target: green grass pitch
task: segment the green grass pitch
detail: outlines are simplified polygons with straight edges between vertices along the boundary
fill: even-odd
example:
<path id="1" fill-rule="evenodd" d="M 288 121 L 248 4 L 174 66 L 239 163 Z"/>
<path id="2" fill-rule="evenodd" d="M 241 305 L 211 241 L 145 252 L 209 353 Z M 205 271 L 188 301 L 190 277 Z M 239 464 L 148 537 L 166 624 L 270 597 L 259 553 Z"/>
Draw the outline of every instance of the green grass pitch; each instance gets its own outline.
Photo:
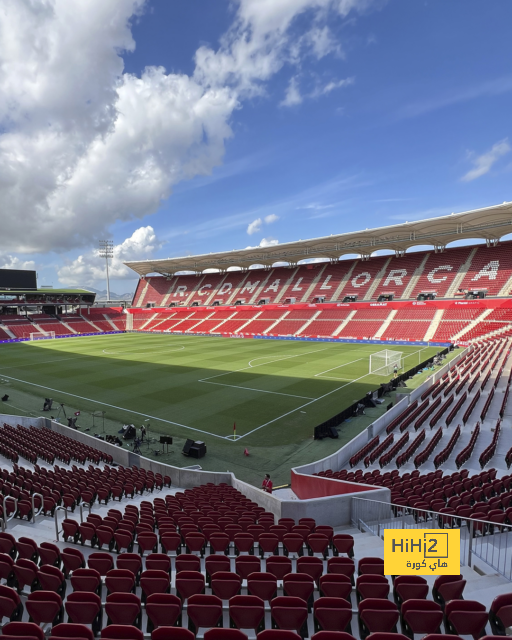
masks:
<path id="1" fill-rule="evenodd" d="M 0 345 L 0 389 L 10 394 L 17 413 L 41 415 L 42 399 L 47 396 L 66 405 L 68 411 L 81 410 L 80 422 L 84 427 L 91 412 L 104 410 L 107 417 L 107 432 L 115 432 L 121 423 L 141 424 L 148 419 L 151 433 L 173 435 L 177 444 L 188 438 L 206 441 L 209 455 L 200 462 L 204 469 L 232 470 L 249 480 L 272 468 L 285 483 L 287 470 L 295 464 L 320 458 L 344 443 L 331 440 L 329 447 L 311 441 L 314 427 L 342 410 L 389 378 L 369 374 L 369 356 L 385 348 L 380 345 L 245 339 L 149 334 L 123 334 L 119 335 Z M 390 348 L 403 353 L 406 371 L 433 355 L 438 349 L 417 346 Z M 369 423 L 356 421 L 342 430 L 348 440 Z M 163 461 L 184 466 L 192 462 L 180 455 L 177 446 L 174 455 L 164 456 Z M 240 460 L 240 452 L 247 447 L 251 457 Z M 147 453 L 152 458 L 156 445 Z M 237 439 L 232 438 L 235 422 Z"/>

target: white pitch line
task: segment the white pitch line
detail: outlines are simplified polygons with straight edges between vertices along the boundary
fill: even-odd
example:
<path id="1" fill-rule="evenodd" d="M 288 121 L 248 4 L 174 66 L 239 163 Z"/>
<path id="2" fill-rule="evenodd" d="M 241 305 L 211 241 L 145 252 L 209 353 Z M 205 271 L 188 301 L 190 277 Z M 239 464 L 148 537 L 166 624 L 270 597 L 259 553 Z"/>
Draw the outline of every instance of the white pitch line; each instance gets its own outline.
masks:
<path id="1" fill-rule="evenodd" d="M 203 382 L 219 377 L 246 370 L 251 369 L 262 366 L 270 363 L 262 363 L 258 365 L 245 367 L 240 369 L 229 371 L 206 378 L 198 380 L 198 382 Z M 290 356 L 284 356 L 272 361 L 271 363 L 278 362 L 285 359 L 289 359 L 302 356 L 303 355 L 307 355 L 311 353 L 320 352 L 328 349 L 330 347 L 326 347 L 328 348 L 295 354 Z"/>
<path id="2" fill-rule="evenodd" d="M 28 366 L 34 367 L 40 364 L 44 364 L 69 360 L 72 360 L 85 357 L 97 357 L 91 355 L 85 354 L 80 355 L 61 359 L 56 359 L 48 361 L 33 362 L 29 363 L 6 367 L 0 367 L 0 370 L 11 369 L 15 369 Z"/>
<path id="3" fill-rule="evenodd" d="M 260 429 L 273 423 L 277 421 L 318 401 L 360 380 L 367 376 L 372 375 L 368 373 L 341 386 L 321 396 L 282 415 L 252 430 L 247 433 L 240 436 L 240 439 L 252 434 Z M 414 355 L 423 351 L 426 347 L 422 349 L 409 355 Z"/>
<path id="4" fill-rule="evenodd" d="M 331 369 L 326 370 L 320 373 L 314 375 L 316 376 L 313 377 L 318 377 L 323 375 L 323 374 L 333 370 L 347 366 L 348 366 L 364 359 L 365 358 L 360 358 L 360 359 L 353 361 L 352 362 L 340 365 Z M 330 378 L 333 379 L 337 379 L 335 378 Z"/>
<path id="5" fill-rule="evenodd" d="M 142 355 L 164 355 L 168 353 L 176 352 L 185 349 L 186 347 L 182 345 L 177 348 L 170 349 L 164 350 L 159 349 L 158 351 L 141 350 Z M 120 352 L 110 352 L 104 349 L 101 351 L 107 355 L 123 356 L 126 355 L 130 356 L 131 355 L 138 355 L 138 351 L 129 351 L 118 353 Z"/>
<path id="6" fill-rule="evenodd" d="M 277 392 L 257 389 L 240 386 L 213 382 L 207 381 L 201 381 L 207 384 L 209 384 L 220 386 L 235 388 L 250 391 L 279 395 L 303 399 L 307 399 L 311 400 L 313 398 L 284 393 L 282 392 Z"/>
<path id="7" fill-rule="evenodd" d="M 105 406 L 137 415 L 143 416 L 150 419 L 170 424 L 194 431 L 206 434 L 217 438 L 224 439 L 224 436 L 222 436 L 196 428 L 160 418 L 147 414 L 131 410 L 81 396 L 34 383 L 29 382 L 9 376 L 3 376 L 12 380 L 58 393 L 77 398 Z"/>

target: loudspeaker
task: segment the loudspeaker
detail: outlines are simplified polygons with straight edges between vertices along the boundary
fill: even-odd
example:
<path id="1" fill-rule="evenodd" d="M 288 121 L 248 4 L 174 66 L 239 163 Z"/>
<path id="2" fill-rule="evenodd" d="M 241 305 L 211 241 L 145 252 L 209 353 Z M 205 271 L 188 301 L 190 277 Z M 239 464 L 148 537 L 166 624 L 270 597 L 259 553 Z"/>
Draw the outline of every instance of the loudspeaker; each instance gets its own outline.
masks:
<path id="1" fill-rule="evenodd" d="M 337 429 L 334 427 L 332 427 L 328 430 L 330 431 L 329 436 L 329 437 L 333 439 L 337 439 L 339 436 Z"/>
<path id="2" fill-rule="evenodd" d="M 160 441 L 159 439 L 160 444 L 165 444 L 172 445 L 173 443 L 173 438 L 169 436 L 160 436 Z"/>
<path id="3" fill-rule="evenodd" d="M 183 448 L 182 452 L 183 454 L 188 456 L 190 454 L 190 450 L 193 445 L 194 445 L 194 441 L 190 439 L 187 439 Z"/>
<path id="4" fill-rule="evenodd" d="M 9 397 L 6 393 L 5 395 L 0 399 L 4 402 L 8 401 Z"/>
<path id="5" fill-rule="evenodd" d="M 190 447 L 189 454 L 190 456 L 198 459 L 204 457 L 206 454 L 206 447 L 204 442 L 201 441 L 197 441 L 193 443 L 194 444 Z"/>

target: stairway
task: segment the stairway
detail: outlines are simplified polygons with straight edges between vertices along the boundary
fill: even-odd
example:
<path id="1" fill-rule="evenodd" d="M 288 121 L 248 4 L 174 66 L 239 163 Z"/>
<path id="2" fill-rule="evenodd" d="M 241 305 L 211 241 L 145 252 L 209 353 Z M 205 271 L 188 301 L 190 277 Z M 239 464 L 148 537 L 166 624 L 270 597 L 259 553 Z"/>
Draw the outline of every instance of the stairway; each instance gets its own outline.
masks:
<path id="1" fill-rule="evenodd" d="M 292 275 L 290 277 L 287 281 L 282 287 L 280 292 L 277 296 L 274 301 L 274 304 L 279 304 L 287 290 L 292 283 L 296 275 L 300 268 L 298 265 L 293 271 Z M 297 285 L 299 284 L 298 282 Z"/>
<path id="2" fill-rule="evenodd" d="M 174 288 L 178 281 L 178 279 L 175 275 L 170 278 L 171 281 L 169 289 L 167 293 L 163 298 L 160 306 L 163 307 L 167 306 L 168 302 L 169 299 L 174 289 Z"/>
<path id="3" fill-rule="evenodd" d="M 403 292 L 400 298 L 401 300 L 409 299 L 417 284 L 417 283 L 423 272 L 430 253 L 426 253 L 422 261 L 415 271 L 410 281 Z"/>
<path id="4" fill-rule="evenodd" d="M 13 339 L 16 339 L 16 337 L 7 325 L 1 324 L 1 328 Z"/>
<path id="5" fill-rule="evenodd" d="M 268 282 L 274 271 L 274 269 L 270 269 L 267 276 L 262 283 L 257 286 L 255 292 L 251 298 L 249 302 L 249 304 L 254 305 L 252 304 L 257 304 L 258 300 L 258 299 L 263 291 L 263 289 L 267 286 Z"/>
<path id="6" fill-rule="evenodd" d="M 374 338 L 375 339 L 380 339 L 394 318 L 398 310 L 392 310 L 384 321 L 379 330 L 375 333 Z"/>
<path id="7" fill-rule="evenodd" d="M 355 268 L 358 263 L 359 265 L 360 259 L 356 259 L 349 270 L 342 279 L 331 299 L 332 302 L 337 301 L 339 298 L 341 293 L 350 279 Z"/>
<path id="8" fill-rule="evenodd" d="M 371 300 L 374 294 L 381 282 L 383 277 L 386 273 L 388 266 L 391 260 L 391 255 L 386 261 L 380 271 L 378 272 L 363 299 L 363 300 L 367 301 Z"/>
<path id="9" fill-rule="evenodd" d="M 453 280 L 444 297 L 447 298 L 453 298 L 459 287 L 462 281 L 466 275 L 471 265 L 472 260 L 474 256 L 477 251 L 478 247 L 474 247 L 471 251 L 465 263 L 462 264 L 457 274 Z"/>
<path id="10" fill-rule="evenodd" d="M 441 321 L 444 314 L 445 309 L 437 309 L 435 314 L 423 339 L 423 341 L 429 341 L 435 334 Z"/>
<path id="11" fill-rule="evenodd" d="M 487 309 L 476 318 L 467 325 L 460 331 L 452 336 L 451 341 L 455 341 L 459 339 L 466 333 L 473 328 L 483 320 L 495 310 L 493 309 Z"/>
<path id="12" fill-rule="evenodd" d="M 326 262 L 321 268 L 316 276 L 311 283 L 306 292 L 300 301 L 300 302 L 304 303 L 308 302 L 309 298 L 311 295 L 314 289 L 318 283 L 322 275 L 326 268 L 330 263 Z"/>
<path id="13" fill-rule="evenodd" d="M 295 335 L 298 336 L 319 316 L 321 314 L 322 310 L 318 310 L 320 311 L 315 312 L 311 319 L 307 320 L 303 326 L 297 331 Z"/>
<path id="14" fill-rule="evenodd" d="M 86 322 L 92 326 L 97 332 L 99 332 L 103 333 L 103 330 L 96 326 L 94 323 L 83 316 L 81 314 L 81 318 Z"/>
<path id="15" fill-rule="evenodd" d="M 200 274 L 200 276 L 198 276 L 198 281 L 196 285 L 187 297 L 186 297 L 184 302 L 184 306 L 188 306 L 191 302 L 191 300 L 198 290 L 206 277 L 206 274 Z"/>
<path id="16" fill-rule="evenodd" d="M 265 335 L 272 331 L 272 330 L 275 326 L 289 315 L 290 311 L 285 311 L 280 317 L 280 318 L 273 323 L 270 327 L 263 332 Z"/>
<path id="17" fill-rule="evenodd" d="M 337 328 L 331 335 L 334 337 L 338 335 L 341 331 L 355 315 L 357 311 L 357 309 L 353 309 L 355 310 L 350 311 L 349 315 L 343 320 Z"/>
<path id="18" fill-rule="evenodd" d="M 135 307 L 139 307 L 142 305 L 142 301 L 144 300 L 146 293 L 150 283 L 150 278 L 146 278 L 145 283 L 145 284 L 142 291 L 134 305 Z"/>

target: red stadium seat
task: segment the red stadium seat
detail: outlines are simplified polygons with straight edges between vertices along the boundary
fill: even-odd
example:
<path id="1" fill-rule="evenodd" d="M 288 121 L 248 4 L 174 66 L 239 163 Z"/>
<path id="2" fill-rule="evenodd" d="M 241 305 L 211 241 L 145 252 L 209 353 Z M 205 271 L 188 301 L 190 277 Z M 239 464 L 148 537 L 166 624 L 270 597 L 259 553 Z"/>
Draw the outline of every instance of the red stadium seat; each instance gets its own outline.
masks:
<path id="1" fill-rule="evenodd" d="M 298 632 L 303 638 L 307 636 L 307 623 L 308 613 L 307 604 L 301 598 L 281 596 L 278 596 L 270 602 L 271 610 L 272 627 L 275 629 L 289 630 Z"/>
<path id="2" fill-rule="evenodd" d="M 506 635 L 506 630 L 512 626 L 512 594 L 503 594 L 494 598 L 489 613 L 489 620 L 493 634 L 501 636 Z"/>
<path id="3" fill-rule="evenodd" d="M 180 599 L 174 595 L 166 593 L 155 593 L 148 596 L 146 602 L 146 611 L 148 618 L 147 629 L 148 633 L 159 627 L 173 627 L 176 625 L 181 626 L 181 614 L 182 604 Z"/>
<path id="4" fill-rule="evenodd" d="M 368 598 L 361 601 L 358 606 L 359 614 L 359 629 L 361 640 L 363 640 L 370 634 L 376 632 L 397 632 L 397 624 L 399 617 L 397 606 L 391 601 L 384 599 L 378 599 Z"/>
<path id="5" fill-rule="evenodd" d="M 176 591 L 179 598 L 184 601 L 190 598 L 191 596 L 199 594 L 204 594 L 205 586 L 205 577 L 198 571 L 180 571 L 176 576 Z"/>
<path id="6" fill-rule="evenodd" d="M 229 607 L 230 625 L 240 629 L 249 629 L 253 630 L 257 633 L 264 629 L 264 622 L 265 616 L 264 601 L 256 596 L 250 595 L 246 596 L 238 595 L 232 597 L 229 601 Z"/>
<path id="7" fill-rule="evenodd" d="M 264 601 L 269 602 L 276 596 L 277 590 L 277 580 L 275 575 L 271 573 L 256 572 L 250 574 L 247 579 L 247 586 L 249 594 L 256 596 Z"/>
<path id="8" fill-rule="evenodd" d="M 102 614 L 101 599 L 96 593 L 88 592 L 73 592 L 66 597 L 65 608 L 68 615 L 68 622 L 79 624 L 92 625 L 93 634 L 97 635 L 102 627 Z"/>
<path id="9" fill-rule="evenodd" d="M 443 618 L 443 613 L 440 605 L 434 602 L 422 599 L 409 599 L 401 603 L 401 613 L 402 629 L 405 635 L 414 640 L 414 634 L 419 634 L 440 633 L 441 625 Z"/>
<path id="10" fill-rule="evenodd" d="M 29 621 L 34 622 L 39 625 L 47 623 L 54 625 L 60 624 L 63 620 L 63 609 L 61 597 L 56 593 L 48 591 L 36 591 L 29 594 L 26 604 L 26 609 L 29 615 Z"/>
<path id="11" fill-rule="evenodd" d="M 108 625 L 119 625 L 134 626 L 141 629 L 141 605 L 140 600 L 135 594 L 129 593 L 114 593 L 107 596 L 105 607 L 105 612 L 108 618 Z"/>
<path id="12" fill-rule="evenodd" d="M 111 624 L 113 625 L 105 627 L 101 632 L 101 640 L 143 640 L 144 636 L 141 630 L 132 626 Z"/>
<path id="13" fill-rule="evenodd" d="M 45 636 L 42 628 L 37 625 L 37 624 L 29 622 L 11 622 L 2 627 L 2 638 L 8 639 L 17 638 L 17 640 L 45 640 Z"/>
<path id="14" fill-rule="evenodd" d="M 189 629 L 197 635 L 198 629 L 203 628 L 209 629 L 213 627 L 222 626 L 222 601 L 214 595 L 195 594 L 188 598 L 187 612 L 189 619 Z"/>
<path id="15" fill-rule="evenodd" d="M 195 634 L 187 629 L 175 627 L 159 627 L 153 631 L 151 636 L 151 640 L 195 640 Z"/>
<path id="16" fill-rule="evenodd" d="M 21 620 L 23 613 L 23 606 L 19 596 L 15 590 L 7 586 L 0 585 L 0 624 L 4 618 L 8 618 L 12 622 Z"/>
<path id="17" fill-rule="evenodd" d="M 320 595 L 326 597 L 331 597 L 346 598 L 350 603 L 350 599 L 352 588 L 352 584 L 350 578 L 342 574 L 325 574 L 320 577 L 319 585 Z"/>
<path id="18" fill-rule="evenodd" d="M 476 601 L 470 600 L 453 600 L 445 604 L 445 626 L 447 633 L 458 635 L 472 635 L 475 640 L 485 634 L 485 629 L 488 619 L 488 615 L 485 606 Z"/>
<path id="19" fill-rule="evenodd" d="M 51 631 L 50 639 L 57 638 L 64 640 L 94 640 L 94 635 L 91 629 L 90 629 L 85 625 L 81 624 L 61 623 L 61 624 L 54 626 Z"/>
<path id="20" fill-rule="evenodd" d="M 351 633 L 352 610 L 351 605 L 346 599 L 342 598 L 321 597 L 314 602 L 314 621 L 315 631 L 325 630 L 328 631 L 344 631 Z"/>

